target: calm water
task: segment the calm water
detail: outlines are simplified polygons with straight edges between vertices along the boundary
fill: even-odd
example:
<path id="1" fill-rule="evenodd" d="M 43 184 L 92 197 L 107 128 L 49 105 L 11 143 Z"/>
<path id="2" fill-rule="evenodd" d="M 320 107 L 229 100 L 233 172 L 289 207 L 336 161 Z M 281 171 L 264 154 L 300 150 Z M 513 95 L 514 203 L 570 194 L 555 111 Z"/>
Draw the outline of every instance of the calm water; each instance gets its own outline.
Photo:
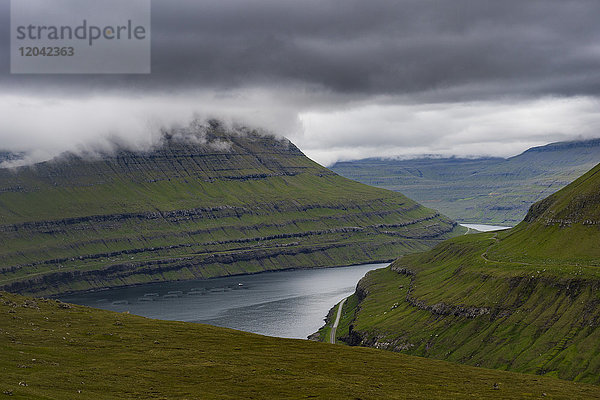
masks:
<path id="1" fill-rule="evenodd" d="M 460 224 L 460 225 L 465 227 L 483 232 L 493 231 L 498 230 L 502 230 L 509 229 L 512 227 L 508 226 L 497 226 L 493 225 L 475 224 Z"/>
<path id="2" fill-rule="evenodd" d="M 133 314 L 159 319 L 204 323 L 266 335 L 291 338 L 305 338 L 323 325 L 323 320 L 331 307 L 354 292 L 356 284 L 368 271 L 387 266 L 387 264 L 370 264 L 350 267 L 309 270 L 294 270 L 194 281 L 160 283 L 64 296 L 60 300 L 73 303 L 120 312 L 128 311 Z"/>

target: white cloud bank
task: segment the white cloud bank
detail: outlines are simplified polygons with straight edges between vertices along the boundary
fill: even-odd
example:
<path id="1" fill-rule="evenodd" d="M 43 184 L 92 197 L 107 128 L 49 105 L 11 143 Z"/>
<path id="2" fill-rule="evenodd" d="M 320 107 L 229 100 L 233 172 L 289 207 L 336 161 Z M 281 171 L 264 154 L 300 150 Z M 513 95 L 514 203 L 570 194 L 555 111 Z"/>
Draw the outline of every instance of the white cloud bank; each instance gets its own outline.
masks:
<path id="1" fill-rule="evenodd" d="M 261 128 L 277 133 L 289 134 L 290 130 L 298 128 L 287 122 L 296 120 L 296 114 L 290 116 L 288 108 L 275 104 L 269 104 L 261 91 L 221 95 L 210 93 L 197 93 L 193 95 L 163 95 L 133 97 L 115 94 L 82 98 L 26 96 L 20 95 L 0 95 L 0 150 L 27 153 L 27 162 L 37 162 L 47 160 L 67 151 L 78 153 L 93 153 L 99 151 L 109 151 L 117 145 L 121 148 L 146 150 L 159 141 L 162 130 L 187 126 L 194 119 L 204 120 L 215 117 L 226 123 L 236 123 L 255 128 Z"/>
<path id="2" fill-rule="evenodd" d="M 155 95 L 138 97 L 106 94 L 85 98 L 57 98 L 29 95 L 0 95 L 0 150 L 27 151 L 33 161 L 46 160 L 65 151 L 107 150 L 118 143 L 129 148 L 147 148 L 158 140 L 160 129 L 186 125 L 193 118 L 217 118 L 263 128 L 288 137 L 310 157 L 323 164 L 330 165 L 336 161 L 374 157 L 406 157 L 423 155 L 464 156 L 512 156 L 530 147 L 556 141 L 600 137 L 599 101 L 593 97 L 556 98 L 551 97 L 534 100 L 512 100 L 456 103 L 410 104 L 395 98 L 379 98 L 360 103 L 351 103 L 319 97 L 309 93 L 276 93 L 260 90 L 239 90 L 235 92 Z"/>
<path id="3" fill-rule="evenodd" d="M 395 104 L 363 105 L 331 112 L 306 112 L 299 115 L 304 128 L 304 135 L 297 140 L 297 144 L 311 157 L 328 166 L 338 160 L 349 160 L 370 157 L 406 157 L 423 155 L 464 156 L 495 156 L 506 157 L 515 155 L 530 147 L 558 141 L 600 137 L 600 101 L 592 97 L 556 98 L 550 97 L 536 100 L 508 100 L 497 102 L 477 102 L 422 104 Z"/>

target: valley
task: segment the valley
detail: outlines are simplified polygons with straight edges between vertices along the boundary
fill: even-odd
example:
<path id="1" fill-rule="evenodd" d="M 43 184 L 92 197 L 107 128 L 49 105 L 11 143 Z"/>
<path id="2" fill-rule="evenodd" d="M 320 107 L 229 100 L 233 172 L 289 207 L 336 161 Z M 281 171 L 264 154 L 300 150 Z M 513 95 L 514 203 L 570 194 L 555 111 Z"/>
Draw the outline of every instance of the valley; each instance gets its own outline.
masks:
<path id="1" fill-rule="evenodd" d="M 4 359 L 4 376 L 28 384 L 16 386 L 7 381 L 7 391 L 30 399 L 56 392 L 64 399 L 89 389 L 95 394 L 103 390 L 102 383 L 83 387 L 93 370 L 107 377 L 107 384 L 124 396 L 153 398 L 186 396 L 186 390 L 213 390 L 204 386 L 205 379 L 227 381 L 239 375 L 235 389 L 256 393 L 266 386 L 289 398 L 289 385 L 277 384 L 291 378 L 299 391 L 318 383 L 312 397 L 339 398 L 338 371 L 349 368 L 362 376 L 348 393 L 361 393 L 361 398 L 379 398 L 404 393 L 428 393 L 428 398 L 462 397 L 476 389 L 478 398 L 492 397 L 500 389 L 504 398 L 536 398 L 550 391 L 555 398 L 584 398 L 597 391 L 600 376 L 599 283 L 597 240 L 599 215 L 600 166 L 529 209 L 524 221 L 512 229 L 472 234 L 475 229 L 495 229 L 484 225 L 461 225 L 399 193 L 350 181 L 309 160 L 288 140 L 252 131 L 233 132 L 214 122 L 165 135 L 159 146 L 144 151 L 118 150 L 114 153 L 87 157 L 69 154 L 34 166 L 0 170 L 0 262 L 0 288 L 11 292 L 63 298 L 119 312 L 102 311 L 56 301 L 1 294 L 9 317 L 0 333 L 0 347 L 15 360 Z M 307 290 L 293 291 L 294 280 L 281 281 L 286 298 L 273 297 L 276 284 L 267 284 L 254 305 L 236 294 L 252 289 L 252 274 L 266 271 L 332 267 L 394 260 L 391 266 L 369 272 L 358 284 L 354 293 L 329 312 L 326 325 L 312 339 L 352 345 L 335 346 L 304 341 L 293 342 L 199 324 L 204 322 L 277 336 L 304 337 L 318 326 L 315 322 L 301 334 L 288 334 L 276 327 L 266 331 L 253 328 L 270 315 L 288 325 L 298 325 L 298 314 L 283 315 L 286 303 L 315 308 L 304 301 Z M 154 379 L 159 368 L 166 379 L 184 366 L 205 375 L 201 380 L 190 376 L 186 384 L 133 389 L 125 376 L 108 370 L 119 359 L 142 381 Z M 12 365 L 28 350 L 30 359 L 65 365 L 69 370 L 91 352 L 96 366 L 59 385 L 53 383 L 61 370 L 33 367 L 22 373 Z M 348 294 L 352 287 L 332 288 L 314 291 L 313 304 L 326 298 L 329 306 Z M 205 301 L 217 292 L 232 292 L 242 302 L 231 307 Z M 147 372 L 136 370 L 150 339 L 156 361 Z M 396 365 L 403 378 L 393 385 L 388 381 L 389 365 Z M 97 302 L 110 287 L 116 296 L 108 305 Z M 221 291 L 209 289 L 220 281 L 206 279 L 231 276 Z M 195 322 L 169 322 L 133 316 L 129 312 L 160 318 Z M 69 356 L 59 355 L 58 339 L 73 351 Z M 259 387 L 246 369 L 251 366 L 262 377 Z M 263 319 L 252 319 L 259 307 L 267 307 Z M 277 352 L 294 354 L 293 359 L 278 360 Z M 336 366 L 323 361 L 323 353 L 338 360 Z M 421 369 L 405 379 L 406 367 Z M 204 343 L 200 352 L 191 350 L 192 344 Z M 380 382 L 365 392 L 366 382 Z"/>
<path id="2" fill-rule="evenodd" d="M 397 191 L 460 222 L 490 224 L 514 226 L 522 220 L 531 205 L 564 187 L 600 162 L 600 139 L 554 143 L 529 149 L 521 154 L 507 159 L 499 158 L 475 158 L 471 159 L 451 158 L 389 159 L 369 159 L 339 162 L 331 166 L 332 170 L 348 178 L 371 185 Z"/>
<path id="3" fill-rule="evenodd" d="M 598 247 L 600 212 L 600 164 L 568 186 L 531 207 L 523 222 L 513 229 L 462 236 L 448 241 L 427 252 L 401 257 L 388 268 L 369 273 L 359 284 L 355 293 L 346 303 L 336 338 L 352 345 L 369 346 L 415 355 L 440 359 L 482 367 L 524 372 L 598 384 L 600 373 L 600 251 Z"/>
<path id="4" fill-rule="evenodd" d="M 600 1 L 422 1 L 20 0 L 1 1 L 0 114 L 0 399 L 41 400 L 396 400 L 600 400 Z"/>
<path id="5" fill-rule="evenodd" d="M 0 288 L 13 292 L 48 295 L 161 281 L 200 279 L 281 269 L 343 266 L 371 262 L 391 261 L 400 254 L 425 250 L 446 239 L 466 232 L 452 220 L 397 193 L 364 185 L 341 177 L 309 159 L 286 139 L 249 130 L 229 131 L 216 120 L 204 125 L 197 124 L 166 134 L 157 147 L 143 151 L 117 149 L 115 153 L 80 156 L 66 154 L 60 158 L 32 166 L 0 170 Z"/>

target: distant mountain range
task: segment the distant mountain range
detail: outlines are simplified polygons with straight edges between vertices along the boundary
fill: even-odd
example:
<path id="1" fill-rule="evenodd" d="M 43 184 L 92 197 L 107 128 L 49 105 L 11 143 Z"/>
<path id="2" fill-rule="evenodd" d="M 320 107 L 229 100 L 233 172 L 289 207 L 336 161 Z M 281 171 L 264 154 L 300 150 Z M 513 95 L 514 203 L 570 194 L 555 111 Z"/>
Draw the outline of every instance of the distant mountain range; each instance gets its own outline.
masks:
<path id="1" fill-rule="evenodd" d="M 512 229 L 453 238 L 427 252 L 403 256 L 388 268 L 371 272 L 360 282 L 354 295 L 349 300 L 337 336 L 349 344 L 370 346 L 489 368 L 532 373 L 585 382 L 600 384 L 600 190 L 600 164 L 558 192 L 533 205 L 522 222 Z M 545 147 L 527 151 L 522 157 L 538 157 L 552 150 Z M 580 144 L 554 145 L 556 147 L 579 152 Z"/>
<path id="2" fill-rule="evenodd" d="M 202 278 L 289 268 L 338 266 L 395 259 L 398 255 L 426 249 L 463 231 L 455 222 L 397 193 L 364 185 L 344 178 L 310 160 L 288 140 L 247 130 L 229 131 L 215 120 L 206 125 L 170 132 L 155 149 L 147 151 L 119 150 L 114 154 L 86 157 L 68 154 L 51 161 L 17 169 L 0 169 L 0 288 L 20 293 L 52 294 L 160 281 Z"/>
<path id="3" fill-rule="evenodd" d="M 483 223 L 514 225 L 521 221 L 531 204 L 555 192 L 568 184 L 600 162 L 600 139 L 554 143 L 544 146 L 532 148 L 517 156 L 506 159 L 496 158 L 463 159 L 459 158 L 425 158 L 409 160 L 385 159 L 365 159 L 356 161 L 338 162 L 330 168 L 343 176 L 367 184 L 401 192 L 421 203 L 437 210 L 460 222 Z"/>

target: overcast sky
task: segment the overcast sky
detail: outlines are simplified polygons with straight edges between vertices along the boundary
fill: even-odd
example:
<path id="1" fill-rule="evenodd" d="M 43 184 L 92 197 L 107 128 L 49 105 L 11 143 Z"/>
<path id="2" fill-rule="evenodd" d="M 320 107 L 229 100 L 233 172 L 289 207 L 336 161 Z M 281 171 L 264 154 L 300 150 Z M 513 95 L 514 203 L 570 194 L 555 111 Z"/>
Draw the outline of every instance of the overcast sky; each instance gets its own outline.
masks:
<path id="1" fill-rule="evenodd" d="M 489 0 L 423 0 L 405 1 L 371 0 L 156 0 L 152 2 L 152 73 L 148 75 L 10 75 L 10 1 L 0 0 L 0 147 L 35 152 L 40 158 L 102 142 L 107 137 L 120 136 L 133 143 L 144 143 L 157 127 L 186 123 L 193 115 L 220 117 L 267 128 L 290 138 L 308 155 L 322 163 L 367 157 L 433 154 L 469 156 L 487 155 L 510 156 L 533 146 L 568 139 L 600 137 L 600 2 L 596 0 Z"/>

